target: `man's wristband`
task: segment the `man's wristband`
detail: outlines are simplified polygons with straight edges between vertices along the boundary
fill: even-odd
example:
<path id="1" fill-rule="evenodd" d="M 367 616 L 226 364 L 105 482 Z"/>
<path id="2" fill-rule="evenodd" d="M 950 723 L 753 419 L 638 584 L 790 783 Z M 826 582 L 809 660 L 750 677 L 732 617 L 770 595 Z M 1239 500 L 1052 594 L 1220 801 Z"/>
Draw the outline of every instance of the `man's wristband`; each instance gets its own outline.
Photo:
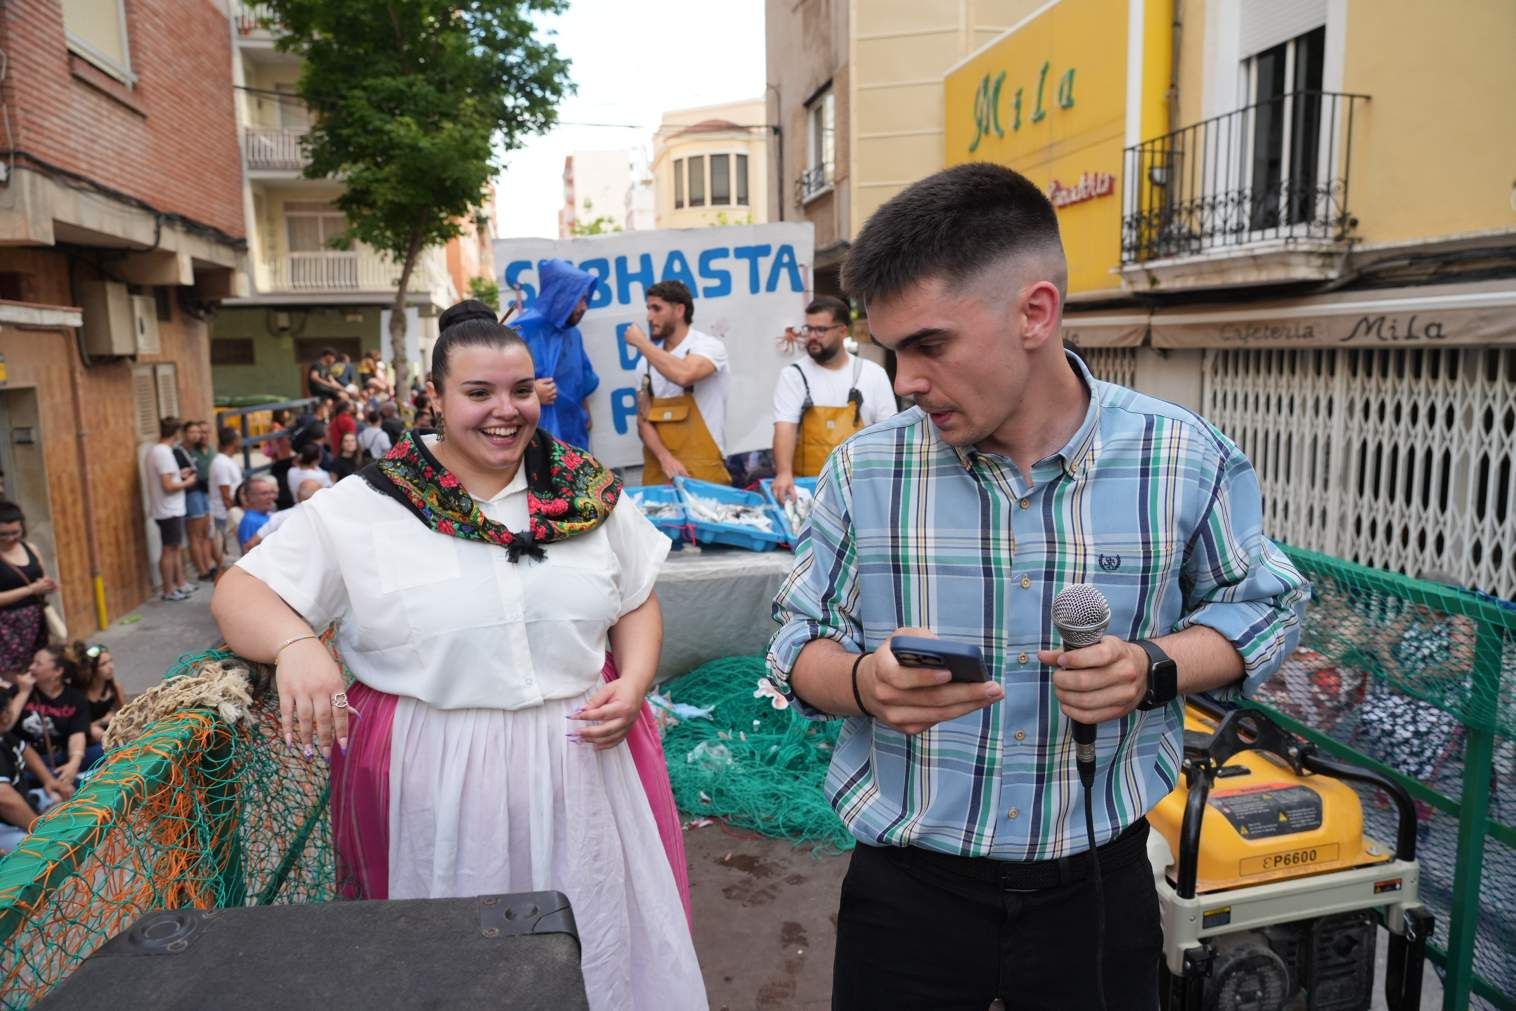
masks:
<path id="1" fill-rule="evenodd" d="M 851 677 L 852 691 L 858 708 L 865 717 L 874 718 L 872 713 L 868 711 L 864 704 L 859 686 L 858 673 L 861 663 L 870 654 L 867 652 L 861 652 L 852 664 Z"/>

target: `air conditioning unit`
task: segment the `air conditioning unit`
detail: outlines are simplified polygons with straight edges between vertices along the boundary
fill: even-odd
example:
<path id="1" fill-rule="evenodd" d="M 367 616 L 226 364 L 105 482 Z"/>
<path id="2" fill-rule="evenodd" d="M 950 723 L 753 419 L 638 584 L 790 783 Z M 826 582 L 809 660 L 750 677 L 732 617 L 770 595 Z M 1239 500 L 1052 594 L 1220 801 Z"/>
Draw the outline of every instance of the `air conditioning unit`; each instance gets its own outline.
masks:
<path id="1" fill-rule="evenodd" d="M 133 295 L 131 299 L 133 330 L 135 337 L 135 353 L 139 355 L 155 355 L 160 353 L 161 347 L 155 299 L 151 296 Z"/>
<path id="2" fill-rule="evenodd" d="M 136 327 L 134 321 L 133 298 L 124 284 L 105 281 L 88 281 L 78 284 L 79 301 L 82 312 L 82 336 L 86 351 L 93 356 L 129 356 L 137 353 Z"/>

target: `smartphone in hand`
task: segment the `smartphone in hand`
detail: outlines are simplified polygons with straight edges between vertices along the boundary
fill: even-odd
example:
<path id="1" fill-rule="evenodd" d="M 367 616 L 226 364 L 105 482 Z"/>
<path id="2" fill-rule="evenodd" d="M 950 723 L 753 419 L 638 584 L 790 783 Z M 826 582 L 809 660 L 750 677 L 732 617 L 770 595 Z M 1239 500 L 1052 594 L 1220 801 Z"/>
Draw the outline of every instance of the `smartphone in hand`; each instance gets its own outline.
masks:
<path id="1" fill-rule="evenodd" d="M 895 636 L 891 641 L 891 651 L 900 666 L 949 670 L 953 682 L 983 683 L 988 679 L 981 650 L 976 646 L 945 640 L 911 636 Z"/>

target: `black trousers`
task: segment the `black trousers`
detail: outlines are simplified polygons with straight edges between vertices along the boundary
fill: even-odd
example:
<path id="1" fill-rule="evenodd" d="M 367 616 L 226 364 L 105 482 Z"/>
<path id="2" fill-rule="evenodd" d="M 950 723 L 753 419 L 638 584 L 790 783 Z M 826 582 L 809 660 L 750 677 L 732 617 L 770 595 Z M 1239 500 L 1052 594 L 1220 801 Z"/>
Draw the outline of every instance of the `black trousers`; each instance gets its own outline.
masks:
<path id="1" fill-rule="evenodd" d="M 1095 978 L 1096 899 L 1087 857 L 1012 868 L 1053 882 L 1030 890 L 1009 885 L 1043 884 L 1041 880 L 993 879 L 996 869 L 990 861 L 942 856 L 911 848 L 860 846 L 856 847 L 842 886 L 833 985 L 833 1009 L 958 1009 L 984 1011 L 998 997 L 1009 1011 L 1032 1009 L 1067 1011 L 1099 1007 Z M 1100 850 L 1106 921 L 1103 975 L 1107 1011 L 1152 1011 L 1157 1007 L 1161 930 L 1156 892 L 1145 852 L 1146 821 L 1142 821 Z"/>

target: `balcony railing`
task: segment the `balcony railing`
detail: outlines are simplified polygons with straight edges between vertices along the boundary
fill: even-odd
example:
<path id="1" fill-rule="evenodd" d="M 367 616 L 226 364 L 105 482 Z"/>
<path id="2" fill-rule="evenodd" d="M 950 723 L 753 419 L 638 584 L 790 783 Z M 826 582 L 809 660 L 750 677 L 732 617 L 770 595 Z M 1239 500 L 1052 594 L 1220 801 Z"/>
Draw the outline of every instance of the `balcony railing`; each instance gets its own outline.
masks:
<path id="1" fill-rule="evenodd" d="M 282 128 L 247 128 L 244 132 L 244 149 L 248 168 L 252 170 L 280 170 L 301 171 L 309 161 L 303 147 L 305 131 Z"/>
<path id="2" fill-rule="evenodd" d="M 244 0 L 233 0 L 231 6 L 233 23 L 239 35 L 245 38 L 261 34 L 267 36 L 276 23 L 271 10 L 266 4 Z"/>
<path id="3" fill-rule="evenodd" d="M 1274 240 L 1340 242 L 1358 225 L 1348 206 L 1354 112 L 1368 96 L 1314 91 L 1289 93 L 1173 132 L 1126 149 L 1124 169 L 1122 264 L 1199 255 L 1224 247 L 1237 247 Z"/>
<path id="4" fill-rule="evenodd" d="M 797 202 L 802 203 L 830 189 L 833 184 L 834 165 L 830 163 L 823 163 L 802 172 L 795 182 Z"/>
<path id="5" fill-rule="evenodd" d="M 370 249 L 328 250 L 286 253 L 266 264 L 269 292 L 304 292 L 393 291 L 400 277 L 400 266 L 385 256 Z M 408 286 L 411 292 L 442 291 L 447 285 L 443 251 L 438 248 L 423 252 L 415 265 Z"/>

